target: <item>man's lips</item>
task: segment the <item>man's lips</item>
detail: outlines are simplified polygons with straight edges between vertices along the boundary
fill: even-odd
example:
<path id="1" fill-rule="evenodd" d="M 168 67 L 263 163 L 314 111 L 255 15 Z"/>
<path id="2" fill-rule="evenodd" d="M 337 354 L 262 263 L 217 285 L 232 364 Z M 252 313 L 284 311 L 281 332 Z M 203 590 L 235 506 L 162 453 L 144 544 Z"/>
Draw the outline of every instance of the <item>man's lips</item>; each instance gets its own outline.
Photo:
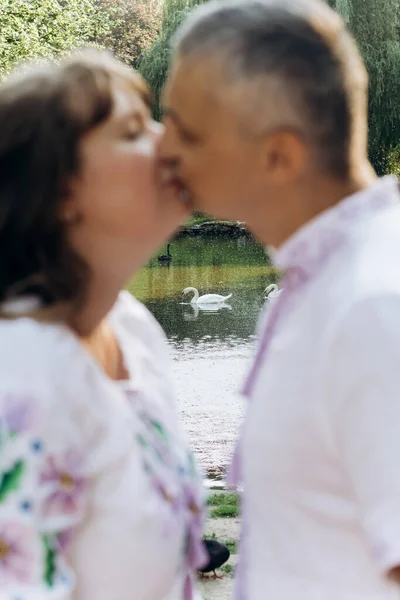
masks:
<path id="1" fill-rule="evenodd" d="M 189 188 L 179 176 L 172 174 L 163 173 L 160 180 L 162 187 L 170 189 L 175 193 L 177 198 L 183 203 L 189 207 L 191 206 L 192 202 L 192 195 Z"/>

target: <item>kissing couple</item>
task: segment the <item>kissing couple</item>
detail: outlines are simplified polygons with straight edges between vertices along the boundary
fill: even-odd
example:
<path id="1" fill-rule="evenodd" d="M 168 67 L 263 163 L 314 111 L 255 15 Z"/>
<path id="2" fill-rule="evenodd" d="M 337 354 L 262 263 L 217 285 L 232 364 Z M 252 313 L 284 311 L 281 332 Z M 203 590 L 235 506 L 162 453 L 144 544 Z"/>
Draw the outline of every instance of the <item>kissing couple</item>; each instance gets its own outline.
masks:
<path id="1" fill-rule="evenodd" d="M 193 210 L 244 222 L 267 248 L 282 274 L 283 292 L 259 324 L 259 346 L 243 390 L 249 405 L 230 470 L 231 485 L 243 486 L 241 544 L 235 586 L 237 600 L 390 600 L 398 597 L 400 580 L 400 367 L 398 350 L 400 345 L 400 198 L 396 180 L 390 176 L 378 179 L 368 160 L 368 77 L 357 47 L 339 16 L 321 0 L 212 0 L 192 12 L 175 36 L 172 63 L 164 95 L 164 126 L 152 121 L 149 89 L 140 76 L 107 55 L 94 50 L 16 71 L 0 85 L 0 600 L 191 600 L 198 597 L 194 574 L 208 560 L 202 541 L 205 507 L 202 479 L 177 416 L 164 334 L 148 311 L 122 288 Z"/>

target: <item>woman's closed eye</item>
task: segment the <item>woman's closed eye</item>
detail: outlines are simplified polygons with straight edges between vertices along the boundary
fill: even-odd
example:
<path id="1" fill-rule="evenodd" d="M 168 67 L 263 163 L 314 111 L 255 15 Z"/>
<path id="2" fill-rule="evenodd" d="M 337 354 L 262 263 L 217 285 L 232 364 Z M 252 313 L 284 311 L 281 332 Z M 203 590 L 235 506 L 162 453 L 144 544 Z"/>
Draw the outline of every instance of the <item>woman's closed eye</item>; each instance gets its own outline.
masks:
<path id="1" fill-rule="evenodd" d="M 142 128 L 138 128 L 132 129 L 134 128 L 130 129 L 127 129 L 123 131 L 122 136 L 123 139 L 129 141 L 134 141 L 140 137 L 144 133 L 144 129 Z"/>

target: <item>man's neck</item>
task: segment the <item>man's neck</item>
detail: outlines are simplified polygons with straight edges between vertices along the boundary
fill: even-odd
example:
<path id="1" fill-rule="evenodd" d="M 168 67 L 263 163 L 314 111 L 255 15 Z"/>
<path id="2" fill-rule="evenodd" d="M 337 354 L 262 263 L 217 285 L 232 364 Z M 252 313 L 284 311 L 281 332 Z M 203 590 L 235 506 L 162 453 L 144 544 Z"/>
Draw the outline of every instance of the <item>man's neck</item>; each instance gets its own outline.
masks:
<path id="1" fill-rule="evenodd" d="M 296 188 L 287 201 L 283 197 L 279 208 L 280 212 L 275 214 L 273 222 L 260 214 L 249 224 L 256 236 L 266 245 L 278 248 L 288 240 L 297 230 L 317 216 L 339 204 L 343 199 L 371 186 L 377 178 L 372 168 L 360 170 L 358 174 L 347 181 L 339 181 L 322 178 L 316 179 L 309 184 Z"/>

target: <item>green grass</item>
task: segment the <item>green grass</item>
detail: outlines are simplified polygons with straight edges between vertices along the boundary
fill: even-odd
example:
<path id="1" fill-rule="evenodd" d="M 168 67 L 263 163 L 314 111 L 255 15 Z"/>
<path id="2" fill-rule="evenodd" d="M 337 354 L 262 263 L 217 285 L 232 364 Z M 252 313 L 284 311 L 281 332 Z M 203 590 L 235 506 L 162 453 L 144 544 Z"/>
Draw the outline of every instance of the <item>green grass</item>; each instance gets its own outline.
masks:
<path id="1" fill-rule="evenodd" d="M 223 572 L 227 574 L 230 574 L 234 573 L 235 568 L 234 565 L 230 564 L 225 564 L 219 569 Z"/>
<path id="2" fill-rule="evenodd" d="M 216 219 L 207 215 L 199 214 L 195 214 L 191 216 L 189 222 L 188 220 L 188 225 L 193 225 L 216 220 Z"/>
<path id="3" fill-rule="evenodd" d="M 208 497 L 207 502 L 208 506 L 212 506 L 231 505 L 239 507 L 240 503 L 240 499 L 238 494 L 234 493 L 216 493 L 218 494 L 213 494 Z"/>
<path id="4" fill-rule="evenodd" d="M 234 518 L 239 516 L 240 508 L 240 499 L 238 494 L 232 493 L 222 493 L 220 494 L 213 494 L 208 498 L 207 503 L 210 508 L 210 514 L 211 518 Z"/>
<path id="5" fill-rule="evenodd" d="M 223 542 L 227 547 L 231 554 L 236 554 L 237 552 L 237 541 L 235 540 L 227 540 Z"/>
<path id="6" fill-rule="evenodd" d="M 237 508 L 233 506 L 229 505 L 223 505 L 225 506 L 220 506 L 213 508 L 210 512 L 210 517 L 213 518 L 234 518 L 238 517 L 239 513 Z"/>

